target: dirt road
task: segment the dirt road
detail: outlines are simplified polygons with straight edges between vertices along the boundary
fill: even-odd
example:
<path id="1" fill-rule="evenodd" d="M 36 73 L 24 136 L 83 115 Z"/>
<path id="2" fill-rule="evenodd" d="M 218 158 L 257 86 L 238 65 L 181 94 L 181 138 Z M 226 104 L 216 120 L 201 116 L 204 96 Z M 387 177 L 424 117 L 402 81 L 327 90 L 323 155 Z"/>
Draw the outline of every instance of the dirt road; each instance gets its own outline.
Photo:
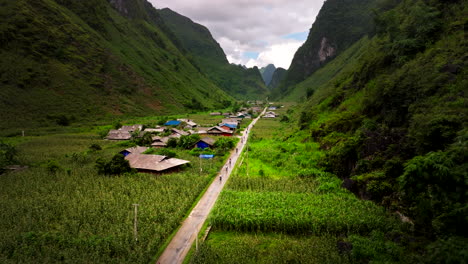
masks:
<path id="1" fill-rule="evenodd" d="M 219 195 L 230 175 L 236 162 L 246 143 L 251 129 L 257 121 L 265 112 L 267 108 L 265 108 L 263 112 L 255 119 L 251 123 L 245 130 L 241 138 L 236 147 L 232 152 L 226 163 L 222 168 L 219 174 L 221 177 L 214 180 L 198 203 L 184 222 L 163 253 L 158 260 L 156 264 L 177 264 L 182 263 L 185 257 L 190 249 L 206 219 L 214 205 Z"/>

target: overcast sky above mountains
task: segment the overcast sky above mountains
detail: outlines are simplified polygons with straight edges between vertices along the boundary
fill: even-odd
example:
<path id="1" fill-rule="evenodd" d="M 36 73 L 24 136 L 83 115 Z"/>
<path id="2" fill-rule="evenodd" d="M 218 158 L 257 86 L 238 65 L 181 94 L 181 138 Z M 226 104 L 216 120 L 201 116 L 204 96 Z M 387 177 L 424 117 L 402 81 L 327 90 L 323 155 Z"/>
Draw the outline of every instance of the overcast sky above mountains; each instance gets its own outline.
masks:
<path id="1" fill-rule="evenodd" d="M 182 15 L 189 17 L 194 21 L 208 27 L 214 37 L 221 45 L 231 63 L 241 64 L 251 67 L 255 66 L 263 67 L 271 63 L 278 67 L 288 68 L 296 50 L 300 47 L 307 37 L 310 28 L 323 4 L 323 0 L 297 0 L 291 1 L 283 0 L 164 0 L 148 0 L 158 9 L 168 7 Z"/>

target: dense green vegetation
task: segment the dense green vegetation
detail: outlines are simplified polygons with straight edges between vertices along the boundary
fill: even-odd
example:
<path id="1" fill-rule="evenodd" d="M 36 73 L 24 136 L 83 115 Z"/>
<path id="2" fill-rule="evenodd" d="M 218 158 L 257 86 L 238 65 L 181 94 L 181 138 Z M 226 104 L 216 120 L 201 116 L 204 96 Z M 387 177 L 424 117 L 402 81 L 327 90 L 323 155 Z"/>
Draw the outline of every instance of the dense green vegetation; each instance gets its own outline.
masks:
<path id="1" fill-rule="evenodd" d="M 212 227 L 208 236 L 191 258 L 191 263 L 248 263 L 252 262 L 267 263 L 274 257 L 277 262 L 299 261 L 305 263 L 359 263 L 366 260 L 398 262 L 405 254 L 404 245 L 408 242 L 395 243 L 390 237 L 401 237 L 406 227 L 398 221 L 397 216 L 385 212 L 384 208 L 369 201 L 361 201 L 352 193 L 342 188 L 340 179 L 334 175 L 323 171 L 319 165 L 324 156 L 317 143 L 310 141 L 307 134 L 291 128 L 291 123 L 283 122 L 278 119 L 261 119 L 253 129 L 248 149 L 242 155 L 237 169 L 231 177 L 220 197 L 210 217 L 209 223 Z M 281 115 L 292 115 L 291 110 L 280 110 Z"/>
<path id="2" fill-rule="evenodd" d="M 386 206 L 390 209 L 401 211 L 413 218 L 416 230 L 429 237 L 439 236 L 462 235 L 460 227 L 467 223 L 461 215 L 466 215 L 467 196 L 462 190 L 466 189 L 466 124 L 466 55 L 466 41 L 463 30 L 459 25 L 467 22 L 463 12 L 467 7 L 464 1 L 447 5 L 434 1 L 404 1 L 394 9 L 384 13 L 378 19 L 379 23 L 378 34 L 366 46 L 368 52 L 357 60 L 352 71 L 343 73 L 324 85 L 310 88 L 316 90 L 300 115 L 303 128 L 328 151 L 321 163 L 326 169 L 344 179 L 351 177 L 355 184 L 354 189 L 360 196 L 371 199 Z"/>
<path id="3" fill-rule="evenodd" d="M 229 63 L 224 52 L 219 45 L 213 38 L 208 29 L 177 13 L 167 8 L 158 11 L 168 26 L 174 33 L 180 41 L 182 48 L 188 51 L 188 56 L 193 64 L 205 75 L 212 80 L 227 93 L 238 99 L 251 100 L 265 97 L 269 92 L 257 67 L 247 69 L 239 65 L 234 65 Z"/>
<path id="4" fill-rule="evenodd" d="M 301 141 L 318 143 L 321 154 L 320 158 L 304 167 L 297 166 L 295 170 L 290 170 L 290 174 L 298 174 L 303 169 L 334 174 L 340 179 L 338 184 L 352 192 L 359 198 L 372 201 L 397 215 L 406 222 L 401 229 L 396 228 L 391 232 L 380 230 L 384 234 L 385 240 L 375 240 L 384 245 L 394 232 L 399 233 L 396 245 L 399 253 L 389 260 L 398 261 L 405 255 L 405 261 L 412 263 L 463 262 L 468 251 L 466 244 L 467 206 L 468 150 L 466 145 L 467 111 L 467 45 L 464 27 L 467 23 L 466 12 L 468 7 L 466 1 L 404 0 L 400 1 L 388 1 L 375 15 L 375 35 L 363 38 L 295 87 L 291 86 L 288 99 L 306 101 L 294 113 L 290 112 L 284 120 L 291 123 L 295 121 L 300 132 L 292 133 L 283 144 L 287 145 L 292 138 L 302 136 Z M 354 239 L 351 256 L 360 255 L 355 261 L 376 260 L 382 261 L 378 254 L 370 257 L 373 245 L 358 249 L 353 246 L 358 244 L 362 246 L 380 236 L 376 234 L 348 234 L 348 242 L 357 235 L 363 238 Z M 263 180 L 243 180 L 234 185 L 244 192 L 259 186 L 268 186 L 267 191 L 279 191 L 279 186 L 273 188 Z M 279 160 L 262 160 L 264 170 L 257 175 L 282 175 L 269 169 L 280 166 Z M 278 216 L 273 213 L 271 219 L 283 224 Z M 312 178 L 320 178 L 320 173 L 314 172 Z M 291 185 L 283 185 L 293 192 Z M 263 217 L 263 212 L 259 211 L 259 217 Z"/>
<path id="5" fill-rule="evenodd" d="M 179 112 L 189 109 L 224 108 L 225 103 L 230 101 L 230 97 L 203 75 L 177 47 L 177 41 L 155 10 L 144 0 L 121 1 L 115 2 L 113 7 L 107 0 L 77 1 L 64 0 L 14 1 L 1 0 L 0 4 L 1 22 L 0 31 L 1 38 L 0 53 L 2 59 L 0 64 L 1 100 L 0 104 L 1 128 L 49 126 L 54 124 L 67 125 L 74 122 L 107 119 L 113 115 L 145 115 L 159 113 Z"/>

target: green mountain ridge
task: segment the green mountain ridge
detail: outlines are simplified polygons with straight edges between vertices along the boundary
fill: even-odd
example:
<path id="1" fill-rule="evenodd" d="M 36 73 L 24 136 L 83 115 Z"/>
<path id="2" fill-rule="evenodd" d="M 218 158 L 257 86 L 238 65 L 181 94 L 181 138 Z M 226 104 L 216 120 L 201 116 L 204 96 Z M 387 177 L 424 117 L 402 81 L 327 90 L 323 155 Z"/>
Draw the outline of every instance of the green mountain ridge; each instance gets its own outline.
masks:
<path id="1" fill-rule="evenodd" d="M 409 250 L 417 251 L 424 256 L 407 260 L 411 263 L 443 263 L 448 259 L 456 263 L 466 258 L 467 218 L 468 187 L 467 183 L 468 159 L 467 153 L 468 101 L 467 93 L 468 49 L 465 28 L 468 23 L 466 13 L 468 6 L 467 1 L 433 1 L 402 0 L 390 1 L 394 7 L 382 9 L 375 16 L 376 27 L 374 36 L 362 38 L 300 83 L 291 87 L 286 99 L 304 102 L 297 113 L 298 124 L 302 133 L 309 135 L 309 140 L 318 142 L 326 154 L 319 164 L 322 168 L 338 176 L 343 182 L 343 186 L 361 198 L 371 200 L 389 210 L 407 216 L 410 221 L 408 233 L 404 236 L 417 237 L 421 241 L 418 245 L 401 243 Z"/>
<path id="2" fill-rule="evenodd" d="M 121 0 L 108 2 L 104 0 L 78 1 L 64 0 L 13 1 L 1 0 L 2 25 L 0 31 L 2 38 L 0 49 L 2 60 L 0 64 L 1 81 L 2 85 L 0 106 L 2 119 L 1 127 L 23 127 L 46 126 L 54 123 L 58 120 L 95 120 L 120 115 L 140 115 L 174 113 L 189 109 L 220 108 L 232 98 L 221 90 L 195 67 L 177 46 L 177 41 L 151 4 L 143 0 Z"/>
<path id="3" fill-rule="evenodd" d="M 272 77 L 268 85 L 268 87 L 270 90 L 274 90 L 275 89 L 279 86 L 281 82 L 285 77 L 287 73 L 287 70 L 280 67 L 278 68 L 276 68 L 272 75 Z"/>
<path id="4" fill-rule="evenodd" d="M 266 97 L 269 91 L 263 81 L 260 73 L 257 67 L 247 69 L 241 66 L 235 65 L 229 63 L 224 52 L 206 27 L 196 23 L 190 19 L 175 12 L 168 8 L 160 9 L 159 13 L 167 25 L 172 31 L 178 39 L 181 44 L 181 48 L 187 50 L 193 64 L 204 74 L 228 94 L 238 99 L 260 99 Z"/>

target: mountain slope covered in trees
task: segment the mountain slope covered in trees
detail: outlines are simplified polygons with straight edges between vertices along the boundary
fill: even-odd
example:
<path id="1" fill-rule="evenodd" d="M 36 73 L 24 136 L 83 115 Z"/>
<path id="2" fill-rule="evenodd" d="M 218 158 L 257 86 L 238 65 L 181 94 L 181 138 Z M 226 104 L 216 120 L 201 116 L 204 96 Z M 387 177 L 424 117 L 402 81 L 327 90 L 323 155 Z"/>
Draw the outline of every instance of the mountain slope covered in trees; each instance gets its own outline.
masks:
<path id="1" fill-rule="evenodd" d="M 468 234 L 466 230 L 468 210 L 468 149 L 467 145 L 468 105 L 467 87 L 468 55 L 466 32 L 468 5 L 466 1 L 416 0 L 386 1 L 387 7 L 376 14 L 375 21 L 376 27 L 374 36 L 364 37 L 295 87 L 300 93 L 290 95 L 292 100 L 306 99 L 297 115 L 299 129 L 311 136 L 310 140 L 318 142 L 326 154 L 319 164 L 323 169 L 336 175 L 343 180 L 343 186 L 362 198 L 371 200 L 398 214 L 407 216 L 408 231 L 399 243 L 419 254 L 409 262 L 420 263 L 443 263 L 447 261 L 457 263 L 466 258 Z M 314 52 L 305 45 L 300 52 Z"/>
<path id="2" fill-rule="evenodd" d="M 166 113 L 184 110 L 222 107 L 232 99 L 208 78 L 202 74 L 180 50 L 176 38 L 166 26 L 160 16 L 152 6 L 144 0 L 100 0 L 80 1 L 62 0 L 14 1 L 0 0 L 2 22 L 0 27 L 1 43 L 0 81 L 2 85 L 0 92 L 0 113 L 2 120 L 0 127 L 27 127 L 59 123 L 64 124 L 74 120 L 94 120 L 115 115 L 141 115 Z"/>
<path id="3" fill-rule="evenodd" d="M 276 68 L 272 75 L 271 79 L 268 85 L 268 87 L 270 90 L 274 90 L 275 89 L 280 85 L 281 81 L 285 78 L 287 72 L 288 71 L 280 67 L 278 68 Z"/>
<path id="4" fill-rule="evenodd" d="M 167 8 L 159 10 L 161 16 L 180 41 L 183 49 L 187 50 L 192 62 L 207 76 L 227 93 L 238 99 L 260 99 L 266 96 L 269 92 L 257 67 L 246 69 L 242 66 L 230 64 L 229 63 L 224 52 L 206 27 L 196 23 L 188 18 L 177 13 Z"/>

